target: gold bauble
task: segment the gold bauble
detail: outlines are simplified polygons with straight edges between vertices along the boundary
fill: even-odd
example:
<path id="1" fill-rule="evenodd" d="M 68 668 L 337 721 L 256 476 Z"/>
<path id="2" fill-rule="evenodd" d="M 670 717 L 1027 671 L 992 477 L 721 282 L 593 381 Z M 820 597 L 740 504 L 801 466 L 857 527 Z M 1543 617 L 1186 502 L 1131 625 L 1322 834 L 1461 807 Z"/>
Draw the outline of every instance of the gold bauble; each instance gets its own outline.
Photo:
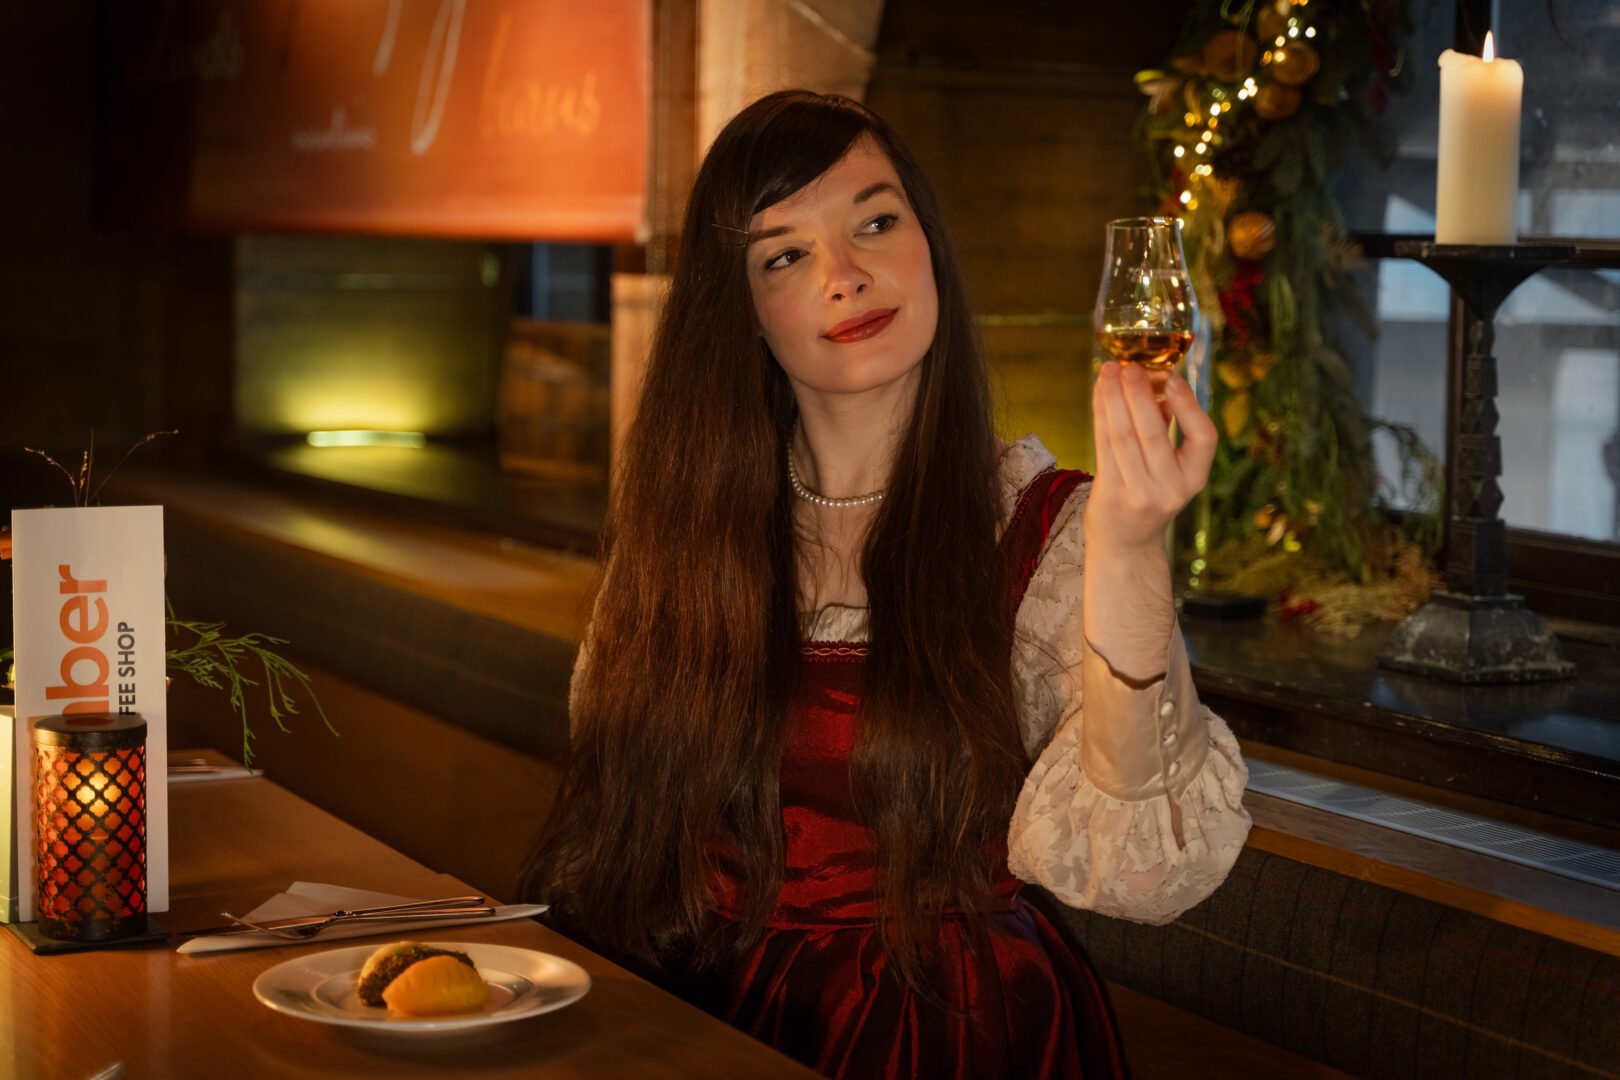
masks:
<path id="1" fill-rule="evenodd" d="M 1275 224 L 1270 216 L 1261 211 L 1249 210 L 1235 215 L 1227 224 L 1227 237 L 1229 246 L 1236 257 L 1249 260 L 1260 259 L 1275 248 L 1277 240 Z"/>
<path id="2" fill-rule="evenodd" d="M 1205 71 L 1212 77 L 1225 82 L 1239 82 L 1253 72 L 1258 58 L 1258 47 L 1252 38 L 1237 30 L 1224 30 L 1211 37 L 1202 50 L 1201 57 Z"/>
<path id="3" fill-rule="evenodd" d="M 1287 44 L 1273 49 L 1270 70 L 1276 82 L 1298 87 L 1309 81 L 1317 72 L 1320 66 L 1319 56 L 1313 47 L 1303 42 L 1292 41 Z"/>
<path id="4" fill-rule="evenodd" d="M 1249 423 L 1251 411 L 1249 394 L 1245 392 L 1232 395 L 1227 398 L 1221 409 L 1222 423 L 1228 438 L 1235 438 L 1245 430 Z"/>
<path id="5" fill-rule="evenodd" d="M 1260 86 L 1255 97 L 1255 107 L 1258 114 L 1264 119 L 1275 120 L 1290 116 L 1298 110 L 1303 98 L 1302 92 L 1296 87 L 1274 82 L 1269 82 Z"/>
<path id="6" fill-rule="evenodd" d="M 1289 0 L 1266 0 L 1260 6 L 1255 15 L 1256 31 L 1260 40 L 1268 44 L 1272 42 L 1278 37 L 1286 34 L 1292 7 Z"/>

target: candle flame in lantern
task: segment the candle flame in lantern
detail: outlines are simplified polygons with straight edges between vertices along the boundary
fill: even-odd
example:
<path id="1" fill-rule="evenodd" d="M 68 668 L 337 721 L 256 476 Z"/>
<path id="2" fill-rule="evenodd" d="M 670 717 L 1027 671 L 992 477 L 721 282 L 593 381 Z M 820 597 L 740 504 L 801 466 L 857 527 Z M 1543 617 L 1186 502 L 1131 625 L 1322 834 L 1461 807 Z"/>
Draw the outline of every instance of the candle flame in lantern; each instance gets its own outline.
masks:
<path id="1" fill-rule="evenodd" d="M 1486 62 L 1492 62 L 1495 58 L 1495 54 L 1493 38 L 1491 31 L 1487 31 L 1483 46 L 1482 59 Z"/>

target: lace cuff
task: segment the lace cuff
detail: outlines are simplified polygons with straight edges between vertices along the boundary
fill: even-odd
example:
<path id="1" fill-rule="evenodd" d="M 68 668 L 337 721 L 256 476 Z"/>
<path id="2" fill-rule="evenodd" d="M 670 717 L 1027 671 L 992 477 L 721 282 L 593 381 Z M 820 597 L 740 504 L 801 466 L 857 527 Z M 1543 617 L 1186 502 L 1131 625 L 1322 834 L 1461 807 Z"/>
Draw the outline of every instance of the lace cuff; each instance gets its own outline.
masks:
<path id="1" fill-rule="evenodd" d="M 1140 922 L 1164 924 L 1206 898 L 1220 885 L 1240 854 L 1251 824 L 1241 801 L 1248 777 L 1235 739 L 1223 721 L 1209 710 L 1196 706 L 1202 714 L 1202 764 L 1176 792 L 1134 800 L 1116 799 L 1091 781 L 1081 765 L 1081 725 L 1069 723 L 1059 730 L 1025 780 L 1009 830 L 1009 868 L 1018 878 L 1044 887 L 1065 904 Z"/>
<path id="2" fill-rule="evenodd" d="M 1081 676 L 1087 720 L 1081 742 L 1082 766 L 1087 777 L 1107 794 L 1120 801 L 1134 801 L 1166 795 L 1178 798 L 1202 769 L 1209 744 L 1204 715 L 1196 695 L 1180 626 L 1173 624 L 1164 677 L 1137 689 L 1118 676 L 1086 640 L 1082 644 Z"/>

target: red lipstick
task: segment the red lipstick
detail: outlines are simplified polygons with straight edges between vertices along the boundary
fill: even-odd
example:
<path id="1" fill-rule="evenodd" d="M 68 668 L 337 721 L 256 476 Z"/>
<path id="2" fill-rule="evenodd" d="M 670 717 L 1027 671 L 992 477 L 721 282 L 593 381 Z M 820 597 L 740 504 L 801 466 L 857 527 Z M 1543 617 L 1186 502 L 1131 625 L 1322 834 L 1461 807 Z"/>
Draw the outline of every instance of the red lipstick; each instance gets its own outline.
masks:
<path id="1" fill-rule="evenodd" d="M 898 309 L 874 309 L 864 314 L 837 324 L 823 335 L 829 340 L 843 344 L 852 343 L 868 339 L 882 332 L 892 321 Z"/>

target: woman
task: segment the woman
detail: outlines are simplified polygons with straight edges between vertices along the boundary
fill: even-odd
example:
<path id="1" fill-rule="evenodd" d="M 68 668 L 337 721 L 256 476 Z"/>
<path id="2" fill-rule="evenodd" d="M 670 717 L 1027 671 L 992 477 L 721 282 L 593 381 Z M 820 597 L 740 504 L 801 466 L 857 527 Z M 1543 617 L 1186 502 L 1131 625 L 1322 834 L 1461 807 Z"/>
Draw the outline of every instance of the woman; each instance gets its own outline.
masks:
<path id="1" fill-rule="evenodd" d="M 1184 383 L 1171 380 L 1165 403 L 1187 434 L 1178 450 L 1142 373 L 1106 366 L 1095 389 L 1098 477 L 1059 471 L 1036 439 L 998 446 L 968 303 L 934 195 L 895 133 L 878 117 L 848 99 L 785 91 L 750 105 L 718 136 L 693 186 L 679 259 L 615 492 L 602 586 L 570 693 L 574 751 L 555 809 L 526 872 L 526 892 L 550 902 L 566 927 L 811 1066 L 835 1076 L 1109 1076 L 1124 1070 L 1103 993 L 1092 972 L 1018 892 L 1019 879 L 1040 883 L 1065 902 L 1132 919 L 1167 922 L 1222 881 L 1245 838 L 1244 769 L 1227 727 L 1197 704 L 1171 605 L 1162 530 L 1207 476 L 1215 432 Z"/>

